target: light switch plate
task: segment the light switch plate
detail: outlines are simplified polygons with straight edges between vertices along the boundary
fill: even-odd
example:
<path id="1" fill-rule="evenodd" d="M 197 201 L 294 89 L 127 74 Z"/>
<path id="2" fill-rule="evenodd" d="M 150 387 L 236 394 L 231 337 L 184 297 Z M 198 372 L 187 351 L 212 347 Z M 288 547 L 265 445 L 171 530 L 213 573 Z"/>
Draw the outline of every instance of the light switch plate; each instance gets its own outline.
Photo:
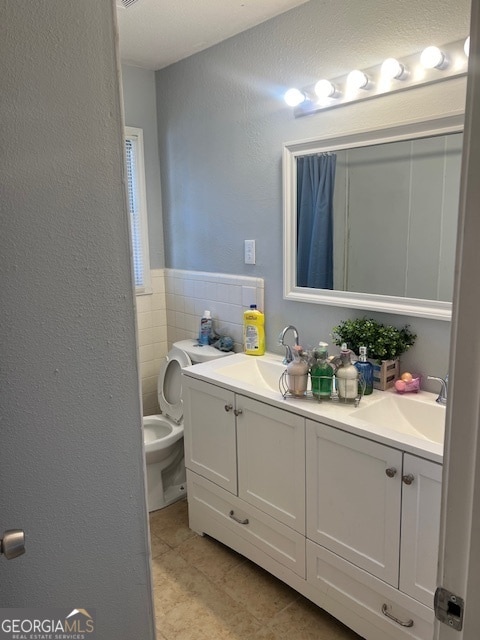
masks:
<path id="1" fill-rule="evenodd" d="M 245 264 L 256 264 L 255 255 L 255 240 L 244 240 L 244 260 Z"/>

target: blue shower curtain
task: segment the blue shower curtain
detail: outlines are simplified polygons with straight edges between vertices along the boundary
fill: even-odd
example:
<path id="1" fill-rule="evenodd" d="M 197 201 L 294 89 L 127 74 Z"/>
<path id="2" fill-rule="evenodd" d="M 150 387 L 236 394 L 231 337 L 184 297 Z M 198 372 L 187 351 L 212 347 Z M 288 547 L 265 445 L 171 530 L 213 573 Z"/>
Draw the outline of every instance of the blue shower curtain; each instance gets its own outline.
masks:
<path id="1" fill-rule="evenodd" d="M 297 157 L 297 286 L 313 288 L 333 289 L 333 200 L 336 160 L 336 155 L 328 153 L 301 157 Z"/>

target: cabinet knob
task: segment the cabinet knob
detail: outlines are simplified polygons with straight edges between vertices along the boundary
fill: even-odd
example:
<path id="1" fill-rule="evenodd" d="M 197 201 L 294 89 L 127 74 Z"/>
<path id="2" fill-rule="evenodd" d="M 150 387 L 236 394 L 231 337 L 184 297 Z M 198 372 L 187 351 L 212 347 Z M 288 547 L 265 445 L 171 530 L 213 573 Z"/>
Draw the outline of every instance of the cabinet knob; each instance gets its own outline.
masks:
<path id="1" fill-rule="evenodd" d="M 237 416 L 241 415 L 243 413 L 242 409 L 235 409 L 234 411 L 234 415 Z"/>
<path id="2" fill-rule="evenodd" d="M 405 474 L 407 475 L 403 475 L 402 479 L 405 484 L 407 485 L 411 485 L 413 482 L 415 478 L 414 477 L 412 474 Z"/>
<path id="3" fill-rule="evenodd" d="M 392 467 L 391 468 L 387 468 L 385 471 L 386 475 L 390 478 L 392 478 L 396 475 L 397 471 L 397 469 Z"/>
<path id="4" fill-rule="evenodd" d="M 4 555 L 8 559 L 13 559 L 25 553 L 25 534 L 23 530 L 19 529 L 12 529 L 4 532 L 2 538 L 0 538 L 0 555 Z"/>
<path id="5" fill-rule="evenodd" d="M 226 404 L 224 407 L 225 411 L 228 412 L 232 410 L 233 409 L 233 405 L 231 404 Z"/>

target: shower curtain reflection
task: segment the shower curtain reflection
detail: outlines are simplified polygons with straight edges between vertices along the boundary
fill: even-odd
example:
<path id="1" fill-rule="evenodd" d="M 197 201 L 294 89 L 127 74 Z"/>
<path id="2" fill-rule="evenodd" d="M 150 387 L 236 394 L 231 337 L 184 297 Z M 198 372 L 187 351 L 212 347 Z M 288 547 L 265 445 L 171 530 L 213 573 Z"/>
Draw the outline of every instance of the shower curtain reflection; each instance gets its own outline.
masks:
<path id="1" fill-rule="evenodd" d="M 336 163 L 336 154 L 328 153 L 297 157 L 297 286 L 324 289 L 333 289 L 333 199 Z"/>

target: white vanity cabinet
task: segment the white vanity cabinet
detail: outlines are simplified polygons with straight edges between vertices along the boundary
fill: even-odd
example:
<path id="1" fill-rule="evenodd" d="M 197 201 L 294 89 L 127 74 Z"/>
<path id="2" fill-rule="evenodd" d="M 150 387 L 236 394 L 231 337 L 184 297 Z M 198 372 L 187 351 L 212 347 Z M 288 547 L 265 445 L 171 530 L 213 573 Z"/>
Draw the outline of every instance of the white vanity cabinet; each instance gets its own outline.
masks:
<path id="1" fill-rule="evenodd" d="M 323 423 L 309 411 L 297 412 L 297 405 L 267 402 L 185 374 L 183 386 L 185 425 L 185 443 L 190 527 L 201 534 L 208 534 L 246 556 L 281 579 L 369 640 L 433 640 L 433 596 L 436 580 L 441 494 L 441 465 L 376 439 Z"/>
<path id="2" fill-rule="evenodd" d="M 442 474 L 442 465 L 404 453 L 402 493 L 401 557 L 399 589 L 432 608 L 436 586 L 439 542 Z"/>
<path id="3" fill-rule="evenodd" d="M 307 501 L 307 579 L 320 590 L 335 589 L 355 601 L 361 600 L 385 625 L 384 617 L 398 626 L 398 637 L 403 637 L 406 631 L 412 638 L 432 638 L 433 600 L 436 581 L 441 495 L 441 465 L 320 423 L 307 420 L 307 465 L 306 469 Z"/>
<path id="4" fill-rule="evenodd" d="M 235 395 L 232 391 L 191 378 L 185 377 L 183 382 L 182 389 L 184 409 L 184 423 L 185 463 L 187 468 L 197 473 L 233 494 L 237 494 L 237 464 L 235 404 Z"/>
<path id="5" fill-rule="evenodd" d="M 200 533 L 208 533 L 249 556 L 251 545 L 304 578 L 305 569 L 305 421 L 302 417 L 196 379 L 185 377 L 183 387 L 185 426 L 185 457 L 187 472 L 190 526 Z"/>
<path id="6" fill-rule="evenodd" d="M 364 569 L 392 585 L 398 588 L 400 526 L 402 453 L 397 450 L 319 423 L 307 421 L 307 537 L 359 567 Z"/>

